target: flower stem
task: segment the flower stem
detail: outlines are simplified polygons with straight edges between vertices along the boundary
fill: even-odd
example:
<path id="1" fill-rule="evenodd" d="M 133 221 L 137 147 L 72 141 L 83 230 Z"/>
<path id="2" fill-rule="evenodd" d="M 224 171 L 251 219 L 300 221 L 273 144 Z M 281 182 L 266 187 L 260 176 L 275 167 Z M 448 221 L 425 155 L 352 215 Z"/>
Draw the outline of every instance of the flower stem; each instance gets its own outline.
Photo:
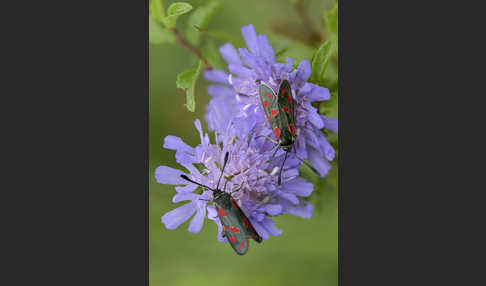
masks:
<path id="1" fill-rule="evenodd" d="M 198 47 L 194 47 L 183 38 L 178 31 L 176 27 L 173 27 L 169 29 L 173 32 L 177 39 L 177 43 L 182 46 L 186 48 L 195 55 L 201 60 L 202 60 L 204 64 L 206 69 L 212 69 L 212 67 L 209 63 L 202 55 Z"/>

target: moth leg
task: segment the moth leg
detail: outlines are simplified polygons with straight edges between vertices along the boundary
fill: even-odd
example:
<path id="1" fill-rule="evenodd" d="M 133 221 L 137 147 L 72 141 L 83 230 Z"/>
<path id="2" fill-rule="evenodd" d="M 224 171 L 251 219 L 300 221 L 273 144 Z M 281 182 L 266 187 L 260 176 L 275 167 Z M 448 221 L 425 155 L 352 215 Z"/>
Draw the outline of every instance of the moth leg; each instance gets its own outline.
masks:
<path id="1" fill-rule="evenodd" d="M 200 199 L 199 200 L 207 201 L 211 201 L 212 200 Z"/>
<path id="2" fill-rule="evenodd" d="M 260 136 L 255 137 L 255 139 L 262 137 L 264 137 L 268 139 L 270 141 L 276 144 L 280 144 L 279 143 L 268 136 L 264 135 L 260 135 Z"/>

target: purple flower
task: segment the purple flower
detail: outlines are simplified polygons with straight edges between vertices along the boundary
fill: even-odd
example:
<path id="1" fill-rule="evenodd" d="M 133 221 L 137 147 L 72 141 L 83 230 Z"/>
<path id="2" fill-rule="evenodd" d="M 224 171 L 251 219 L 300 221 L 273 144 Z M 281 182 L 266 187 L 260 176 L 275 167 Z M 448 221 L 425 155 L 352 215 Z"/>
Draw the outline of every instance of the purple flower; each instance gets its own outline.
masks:
<path id="1" fill-rule="evenodd" d="M 309 159 L 322 177 L 326 176 L 331 166 L 329 162 L 335 158 L 335 151 L 322 132 L 322 127 L 337 133 L 337 119 L 329 118 L 319 114 L 317 109 L 311 105 L 311 102 L 329 100 L 330 96 L 329 89 L 307 82 L 311 72 L 311 67 L 307 60 L 300 62 L 296 70 L 293 66 L 293 60 L 287 57 L 286 63 L 276 62 L 275 54 L 271 45 L 265 35 L 257 35 L 252 25 L 242 27 L 242 33 L 249 50 L 242 48 L 236 50 L 232 44 L 227 43 L 220 47 L 221 55 L 228 64 L 229 74 L 220 70 L 209 70 L 204 73 L 207 80 L 217 83 L 208 87 L 208 93 L 213 97 L 207 107 L 206 119 L 211 130 L 221 133 L 227 129 L 230 125 L 235 127 L 229 132 L 234 136 L 247 133 L 252 130 L 261 135 L 273 136 L 263 110 L 259 96 L 259 87 L 255 80 L 262 80 L 276 92 L 281 81 L 286 78 L 290 82 L 295 103 L 296 131 L 297 135 L 295 146 L 298 157 Z"/>
<path id="2" fill-rule="evenodd" d="M 213 196 L 212 191 L 208 190 L 197 192 L 198 186 L 183 179 L 179 175 L 184 174 L 196 182 L 215 188 L 220 175 L 225 153 L 229 152 L 229 157 L 220 186 L 222 190 L 231 193 L 262 238 L 267 240 L 270 234 L 276 236 L 280 235 L 282 231 L 274 226 L 274 222 L 270 217 L 286 213 L 306 218 L 311 218 L 314 206 L 298 197 L 309 197 L 313 190 L 313 184 L 300 177 L 298 167 L 299 161 L 292 158 L 288 158 L 282 175 L 283 179 L 282 185 L 277 185 L 277 176 L 282 160 L 281 156 L 271 160 L 273 143 L 261 138 L 253 136 L 243 137 L 231 135 L 233 126 L 217 136 L 216 143 L 211 145 L 208 134 L 203 133 L 200 122 L 196 119 L 195 124 L 200 134 L 201 142 L 198 146 L 192 147 L 186 144 L 178 137 L 170 135 L 165 138 L 163 147 L 176 151 L 176 161 L 187 170 L 182 171 L 165 166 L 158 167 L 155 172 L 157 183 L 175 185 L 176 193 L 173 198 L 173 202 L 188 201 L 190 202 L 165 214 L 162 218 L 162 223 L 169 229 L 175 229 L 194 215 L 187 230 L 194 233 L 199 232 L 202 228 L 205 216 L 217 223 L 218 227 L 218 240 L 225 241 L 221 234 L 222 227 L 214 207 L 208 204 Z"/>

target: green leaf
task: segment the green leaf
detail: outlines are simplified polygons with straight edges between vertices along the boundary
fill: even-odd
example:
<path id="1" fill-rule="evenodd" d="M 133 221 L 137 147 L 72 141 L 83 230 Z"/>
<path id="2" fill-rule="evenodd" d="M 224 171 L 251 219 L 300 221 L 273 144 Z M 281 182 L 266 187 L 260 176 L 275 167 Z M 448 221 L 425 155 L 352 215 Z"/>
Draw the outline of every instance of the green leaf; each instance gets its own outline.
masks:
<path id="1" fill-rule="evenodd" d="M 274 46 L 275 54 L 276 58 L 277 58 L 283 55 L 289 48 L 289 42 L 285 40 L 286 41 L 279 41 L 272 43 L 273 48 Z"/>
<path id="2" fill-rule="evenodd" d="M 336 7 L 332 8 L 332 9 L 325 11 L 324 19 L 326 23 L 328 29 L 331 34 L 335 37 L 337 37 L 338 31 L 338 8 Z"/>
<path id="3" fill-rule="evenodd" d="M 162 28 L 153 15 L 149 15 L 149 41 L 151 44 L 170 43 L 175 43 L 175 37 L 171 32 L 164 28 Z"/>
<path id="4" fill-rule="evenodd" d="M 186 37 L 188 41 L 194 45 L 198 46 L 200 42 L 201 35 L 201 31 L 197 30 L 194 26 L 202 29 L 206 28 L 212 16 L 221 8 L 222 4 L 221 0 L 210 0 L 206 5 L 198 7 L 190 16 L 188 22 L 186 33 Z"/>
<path id="5" fill-rule="evenodd" d="M 320 46 L 317 51 L 313 54 L 311 62 L 311 68 L 312 72 L 311 76 L 311 80 L 318 83 L 322 82 L 323 80 L 324 73 L 329 62 L 334 53 L 337 52 L 337 39 L 329 39 Z"/>
<path id="6" fill-rule="evenodd" d="M 167 13 L 167 17 L 164 17 L 163 20 L 164 24 L 169 28 L 175 27 L 176 25 L 177 20 L 180 15 L 187 13 L 192 10 L 192 6 L 190 4 L 183 2 L 176 2 L 171 4 L 168 8 Z"/>
<path id="7" fill-rule="evenodd" d="M 338 118 L 338 95 L 337 91 L 331 91 L 331 96 L 330 100 L 324 101 L 320 103 L 319 108 L 319 113 L 332 118 Z"/>
<path id="8" fill-rule="evenodd" d="M 195 110 L 195 101 L 194 92 L 196 83 L 199 76 L 203 68 L 203 62 L 199 60 L 199 63 L 197 67 L 183 72 L 178 75 L 176 83 L 177 87 L 183 89 L 186 93 L 186 105 L 189 111 L 194 112 Z"/>
<path id="9" fill-rule="evenodd" d="M 163 23 L 165 17 L 165 13 L 162 1 L 160 0 L 152 0 L 150 8 L 151 8 L 151 12 L 154 17 L 160 22 Z"/>

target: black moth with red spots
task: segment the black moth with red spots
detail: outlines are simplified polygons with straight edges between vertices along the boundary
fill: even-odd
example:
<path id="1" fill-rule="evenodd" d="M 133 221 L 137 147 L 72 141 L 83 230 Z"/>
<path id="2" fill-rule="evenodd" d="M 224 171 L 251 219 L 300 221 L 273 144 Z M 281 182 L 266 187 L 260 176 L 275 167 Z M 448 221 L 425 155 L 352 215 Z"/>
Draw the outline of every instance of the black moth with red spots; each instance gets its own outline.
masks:
<path id="1" fill-rule="evenodd" d="M 184 175 L 181 175 L 182 178 L 188 181 L 196 184 L 202 187 L 213 191 L 213 202 L 215 206 L 222 225 L 223 225 L 223 236 L 227 238 L 230 244 L 237 254 L 244 255 L 248 249 L 248 236 L 260 243 L 263 239 L 258 234 L 236 202 L 231 196 L 231 195 L 219 189 L 219 184 L 229 157 L 228 151 L 225 155 L 223 167 L 217 186 L 214 189 L 193 181 Z"/>
<path id="2" fill-rule="evenodd" d="M 290 84 L 287 80 L 283 80 L 280 84 L 277 96 L 271 88 L 262 82 L 258 81 L 260 84 L 259 93 L 266 116 L 270 124 L 270 126 L 277 140 L 277 143 L 286 153 L 278 178 L 278 184 L 281 185 L 281 174 L 287 155 L 293 148 L 296 136 L 295 131 L 295 118 L 294 101 L 292 97 L 291 88 Z"/>

